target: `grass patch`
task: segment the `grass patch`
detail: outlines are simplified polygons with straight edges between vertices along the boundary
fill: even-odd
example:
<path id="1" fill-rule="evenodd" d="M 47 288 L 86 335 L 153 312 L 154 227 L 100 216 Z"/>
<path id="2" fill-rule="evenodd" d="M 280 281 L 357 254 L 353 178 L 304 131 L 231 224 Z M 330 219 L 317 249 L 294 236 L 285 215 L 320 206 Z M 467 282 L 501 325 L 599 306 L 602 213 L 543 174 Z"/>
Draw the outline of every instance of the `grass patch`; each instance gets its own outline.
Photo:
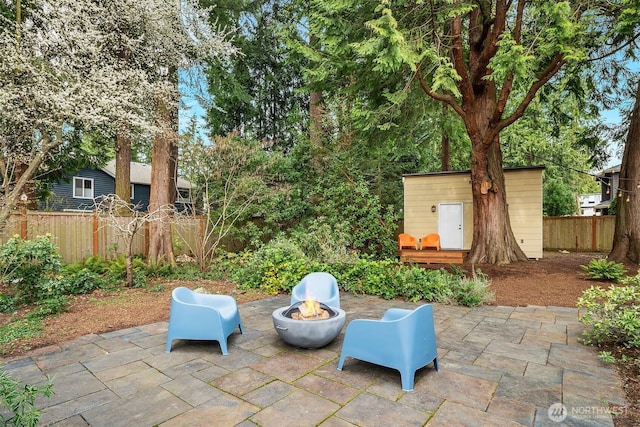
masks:
<path id="1" fill-rule="evenodd" d="M 10 353 L 15 347 L 17 342 L 21 340 L 37 337 L 44 329 L 42 318 L 26 317 L 27 318 L 15 319 L 9 323 L 0 327 L 0 354 L 4 355 Z"/>

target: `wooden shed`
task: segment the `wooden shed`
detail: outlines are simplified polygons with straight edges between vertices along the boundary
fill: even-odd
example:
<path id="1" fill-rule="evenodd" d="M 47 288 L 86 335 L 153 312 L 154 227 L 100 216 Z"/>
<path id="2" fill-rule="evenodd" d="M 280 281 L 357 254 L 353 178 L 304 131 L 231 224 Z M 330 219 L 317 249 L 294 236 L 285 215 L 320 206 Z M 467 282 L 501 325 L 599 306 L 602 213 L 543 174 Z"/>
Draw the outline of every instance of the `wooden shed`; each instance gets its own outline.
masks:
<path id="1" fill-rule="evenodd" d="M 473 232 L 473 207 L 470 177 L 470 171 L 456 171 L 454 172 L 443 172 L 408 174 L 403 176 L 404 198 L 404 232 L 419 239 L 431 233 L 440 234 L 441 257 L 448 252 L 465 254 L 471 247 Z M 531 167 L 509 168 L 504 170 L 507 200 L 512 229 L 520 246 L 528 257 L 534 259 L 543 258 L 543 190 L 542 180 L 543 166 Z M 404 260 L 411 261 L 410 257 Z"/>

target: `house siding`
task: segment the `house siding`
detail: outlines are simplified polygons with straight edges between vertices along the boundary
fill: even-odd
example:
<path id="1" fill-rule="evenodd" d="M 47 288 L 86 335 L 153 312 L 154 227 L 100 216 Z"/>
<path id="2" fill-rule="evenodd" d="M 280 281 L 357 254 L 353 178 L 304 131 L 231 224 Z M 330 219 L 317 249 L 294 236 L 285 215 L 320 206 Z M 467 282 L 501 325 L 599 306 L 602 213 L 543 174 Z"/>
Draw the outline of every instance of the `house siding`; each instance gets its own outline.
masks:
<path id="1" fill-rule="evenodd" d="M 43 211 L 86 210 L 92 210 L 95 208 L 93 199 L 73 198 L 73 177 L 79 177 L 93 180 L 94 198 L 103 195 L 115 194 L 115 177 L 103 169 L 92 169 L 84 168 L 71 175 L 68 180 L 50 185 L 51 197 L 44 202 L 39 203 L 38 209 Z M 149 206 L 150 194 L 150 185 L 145 182 L 150 181 L 150 178 L 145 181 L 133 183 L 133 197 L 130 202 L 132 205 L 137 206 L 138 211 L 147 211 Z M 178 211 L 184 211 L 188 210 L 184 203 L 178 202 L 174 204 Z M 178 183 L 183 185 L 182 190 L 190 189 L 190 185 L 187 181 L 178 179 Z"/>
<path id="2" fill-rule="evenodd" d="M 94 201 L 90 199 L 73 198 L 73 177 L 79 177 L 93 180 L 93 185 L 94 197 L 104 194 L 110 194 L 114 193 L 114 182 L 112 177 L 100 170 L 90 169 L 82 169 L 72 175 L 68 182 L 65 181 L 51 185 L 50 190 L 52 194 L 50 198 L 40 208 L 44 210 L 56 211 L 71 210 L 94 210 Z"/>
<path id="3" fill-rule="evenodd" d="M 134 197 L 132 201 L 132 204 L 140 206 L 139 210 L 144 211 L 148 209 L 150 197 L 150 186 L 139 184 L 134 184 Z"/>
<path id="4" fill-rule="evenodd" d="M 473 205 L 469 172 L 448 172 L 450 173 L 405 175 L 403 179 L 404 183 L 404 232 L 420 238 L 430 233 L 438 233 L 438 206 L 442 203 L 463 203 L 463 249 L 470 249 L 473 236 Z M 542 246 L 543 242 L 542 199 L 542 168 L 505 170 L 505 183 L 512 229 L 520 246 L 529 258 L 541 258 L 543 254 Z M 436 212 L 432 212 L 432 206 L 436 206 Z"/>

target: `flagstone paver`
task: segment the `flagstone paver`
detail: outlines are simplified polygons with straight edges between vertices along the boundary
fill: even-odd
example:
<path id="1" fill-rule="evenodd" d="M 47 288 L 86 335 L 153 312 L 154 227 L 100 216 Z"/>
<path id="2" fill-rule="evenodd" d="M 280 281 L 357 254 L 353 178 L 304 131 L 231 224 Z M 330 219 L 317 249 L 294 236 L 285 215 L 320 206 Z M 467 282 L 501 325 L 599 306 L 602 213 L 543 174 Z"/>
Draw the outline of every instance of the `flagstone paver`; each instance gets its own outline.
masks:
<path id="1" fill-rule="evenodd" d="M 223 426 L 316 426 L 330 427 L 421 426 L 613 426 L 609 407 L 625 408 L 626 402 L 621 382 L 614 368 L 599 361 L 596 349 L 580 344 L 583 328 L 576 309 L 561 307 L 521 307 L 491 306 L 473 308 L 433 305 L 440 371 L 436 372 L 431 365 L 416 371 L 414 392 L 403 392 L 398 371 L 347 357 L 343 371 L 336 370 L 343 334 L 323 349 L 296 349 L 283 342 L 272 327 L 271 312 L 289 304 L 289 297 L 281 296 L 239 305 L 246 334 L 233 333 L 229 339 L 229 356 L 222 356 L 218 342 L 174 340 L 171 353 L 165 353 L 167 321 L 101 334 L 92 334 L 42 349 L 19 358 L 0 361 L 6 371 L 26 384 L 41 384 L 54 374 L 54 394 L 50 400 L 40 396 L 35 403 L 41 411 L 41 425 L 48 426 Z M 349 321 L 356 318 L 380 318 L 389 307 L 412 308 L 418 304 L 343 293 L 340 301 Z M 550 413 L 565 416 L 562 423 L 550 418 Z"/>

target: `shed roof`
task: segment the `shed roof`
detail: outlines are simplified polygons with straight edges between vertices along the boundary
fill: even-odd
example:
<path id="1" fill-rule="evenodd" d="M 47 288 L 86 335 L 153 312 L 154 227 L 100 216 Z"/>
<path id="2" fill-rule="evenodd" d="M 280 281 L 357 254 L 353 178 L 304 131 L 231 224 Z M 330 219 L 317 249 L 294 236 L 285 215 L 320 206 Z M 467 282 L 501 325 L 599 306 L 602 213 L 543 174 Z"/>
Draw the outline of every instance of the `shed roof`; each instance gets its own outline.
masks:
<path id="1" fill-rule="evenodd" d="M 446 171 L 426 172 L 403 174 L 403 177 L 422 176 L 438 175 L 455 174 L 467 174 L 471 173 L 471 170 L 465 170 L 463 171 Z M 545 169 L 545 165 L 537 165 L 539 166 L 534 166 L 512 167 L 504 168 L 504 171 L 533 170 L 541 170 Z"/>
<path id="2" fill-rule="evenodd" d="M 130 180 L 132 184 L 136 184 L 151 185 L 151 165 L 137 162 L 131 162 Z M 100 170 L 102 170 L 109 175 L 114 178 L 116 170 L 115 160 L 111 160 Z M 177 188 L 186 189 L 190 189 L 193 185 L 188 181 L 179 177 L 178 176 L 176 184 Z"/>
<path id="3" fill-rule="evenodd" d="M 619 165 L 615 165 L 600 172 L 598 176 L 604 176 L 608 174 L 620 173 L 621 169 L 621 164 L 617 164 Z"/>

